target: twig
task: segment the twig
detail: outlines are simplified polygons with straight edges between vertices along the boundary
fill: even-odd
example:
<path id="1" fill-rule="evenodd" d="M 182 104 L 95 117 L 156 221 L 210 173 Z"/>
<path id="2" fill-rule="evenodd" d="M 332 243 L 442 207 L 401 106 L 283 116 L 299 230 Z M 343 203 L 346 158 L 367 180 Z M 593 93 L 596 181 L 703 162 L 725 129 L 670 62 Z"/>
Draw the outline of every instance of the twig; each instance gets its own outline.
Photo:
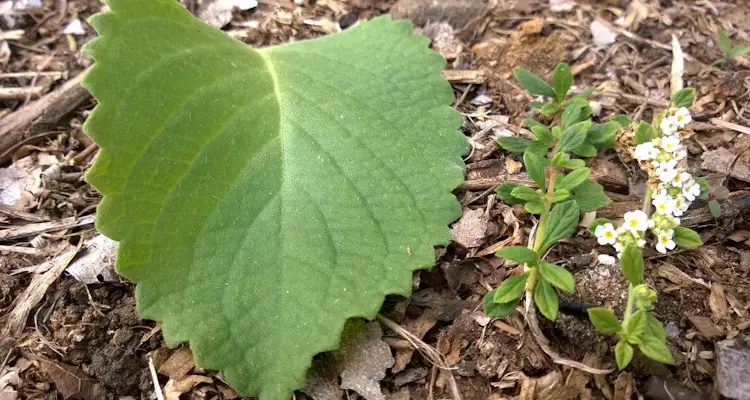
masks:
<path id="1" fill-rule="evenodd" d="M 55 71 L 41 72 L 37 72 L 30 71 L 26 72 L 2 73 L 0 73 L 0 79 L 9 79 L 28 78 L 32 78 L 36 76 L 41 77 L 48 77 L 54 79 L 58 79 L 62 78 L 65 74 L 65 72 Z"/>
<path id="2" fill-rule="evenodd" d="M 48 252 L 42 249 L 38 249 L 33 247 L 13 246 L 0 245 L 0 252 L 11 252 L 15 253 L 31 255 L 36 256 L 43 256 L 48 254 Z"/>
<path id="3" fill-rule="evenodd" d="M 715 118 L 710 119 L 710 123 L 716 126 L 723 128 L 732 130 L 741 133 L 745 134 L 750 135 L 750 128 L 741 125 Z"/>
<path id="4" fill-rule="evenodd" d="M 164 400 L 164 396 L 160 386 L 158 378 L 153 362 L 152 357 L 149 356 L 148 363 L 151 377 L 154 388 L 156 395 L 157 400 Z"/>
<path id="5" fill-rule="evenodd" d="M 0 88 L 0 101 L 7 100 L 23 100 L 30 96 L 38 97 L 41 96 L 45 89 L 43 86 L 31 86 L 33 87 L 13 88 Z"/>
<path id="6" fill-rule="evenodd" d="M 87 215 L 89 216 L 77 217 L 72 217 L 56 221 L 25 225 L 23 226 L 10 228 L 0 231 L 0 241 L 10 240 L 22 237 L 34 236 L 43 233 L 51 231 L 58 231 L 95 223 L 96 215 Z"/>
<path id="7" fill-rule="evenodd" d="M 10 217 L 24 220 L 34 222 L 45 222 L 49 220 L 48 218 L 38 216 L 27 212 L 16 210 L 6 205 L 0 204 L 0 213 L 10 216 Z"/>

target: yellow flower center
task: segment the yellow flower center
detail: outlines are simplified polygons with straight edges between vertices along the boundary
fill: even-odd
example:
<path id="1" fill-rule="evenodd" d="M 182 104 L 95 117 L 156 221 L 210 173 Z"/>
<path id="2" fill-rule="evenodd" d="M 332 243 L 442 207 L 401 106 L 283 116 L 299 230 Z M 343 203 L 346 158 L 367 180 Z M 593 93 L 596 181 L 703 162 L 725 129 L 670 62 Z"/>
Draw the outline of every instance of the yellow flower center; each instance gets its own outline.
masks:
<path id="1" fill-rule="evenodd" d="M 666 205 L 663 203 L 662 202 L 659 206 L 660 210 L 664 211 L 665 209 L 666 211 Z"/>
<path id="2" fill-rule="evenodd" d="M 682 122 L 684 120 L 684 116 L 682 115 L 678 115 L 677 118 L 678 121 Z"/>
<path id="3" fill-rule="evenodd" d="M 679 174 L 675 176 L 674 181 L 676 182 L 680 182 L 681 179 Z"/>
<path id="4" fill-rule="evenodd" d="M 665 236 L 662 236 L 661 241 L 662 244 L 666 244 L 668 242 L 669 238 Z"/>
<path id="5" fill-rule="evenodd" d="M 607 239 L 611 239 L 613 237 L 613 233 L 610 231 L 606 231 L 604 234 L 604 235 Z"/>
<path id="6" fill-rule="evenodd" d="M 638 225 L 638 221 L 636 220 L 631 220 L 630 223 L 631 227 L 637 227 Z"/>

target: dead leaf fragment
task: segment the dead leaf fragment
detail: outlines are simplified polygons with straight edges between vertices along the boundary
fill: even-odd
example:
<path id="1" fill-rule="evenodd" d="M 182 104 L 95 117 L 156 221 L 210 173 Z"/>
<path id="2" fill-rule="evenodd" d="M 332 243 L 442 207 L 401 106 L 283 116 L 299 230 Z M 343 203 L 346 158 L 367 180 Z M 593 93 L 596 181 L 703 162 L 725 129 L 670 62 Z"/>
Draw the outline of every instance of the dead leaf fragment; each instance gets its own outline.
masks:
<path id="1" fill-rule="evenodd" d="M 162 364 L 158 370 L 158 373 L 165 375 L 174 380 L 178 380 L 187 375 L 195 366 L 191 350 L 188 348 L 181 348 L 176 351 Z"/>
<path id="2" fill-rule="evenodd" d="M 711 291 L 708 302 L 712 313 L 712 318 L 716 323 L 726 318 L 728 309 L 727 301 L 723 286 L 719 283 L 713 283 L 711 287 Z"/>
<path id="3" fill-rule="evenodd" d="M 455 242 L 467 248 L 475 248 L 481 246 L 489 234 L 490 224 L 489 218 L 482 209 L 466 209 L 460 219 L 452 226 L 452 237 Z"/>
<path id="4" fill-rule="evenodd" d="M 6 168 L 0 168 L 0 204 L 11 207 L 12 209 L 20 211 L 27 211 L 32 207 L 34 200 L 33 192 L 37 179 L 41 169 L 34 166 L 34 161 L 30 156 L 17 161 Z"/>
<path id="5" fill-rule="evenodd" d="M 544 26 L 544 18 L 536 17 L 519 25 L 518 29 L 522 35 L 529 35 L 536 34 L 541 32 Z"/>
<path id="6" fill-rule="evenodd" d="M 202 5 L 197 14 L 198 18 L 211 25 L 217 28 L 221 28 L 230 22 L 232 18 L 232 11 L 236 8 L 240 10 L 248 10 L 258 6 L 258 0 L 204 0 Z"/>
<path id="7" fill-rule="evenodd" d="M 427 332 L 434 327 L 437 322 L 437 319 L 433 312 L 428 309 L 417 318 L 412 320 L 407 320 L 403 325 L 404 328 L 416 336 L 417 338 L 422 339 Z M 396 373 L 404 370 L 406 366 L 410 361 L 415 350 L 411 347 L 406 349 L 398 349 L 395 358 L 395 362 L 392 368 L 392 372 Z"/>
<path id="8" fill-rule="evenodd" d="M 118 246 L 118 243 L 100 234 L 87 242 L 79 257 L 72 261 L 66 269 L 66 272 L 82 283 L 88 284 L 115 281 L 119 280 L 118 276 L 113 267 Z"/>
<path id="9" fill-rule="evenodd" d="M 695 315 L 693 316 L 689 316 L 688 318 L 695 327 L 705 339 L 712 340 L 720 338 L 724 336 L 724 334 L 720 327 L 714 324 L 710 318 L 703 316 Z"/>
<path id="10" fill-rule="evenodd" d="M 163 390 L 165 400 L 179 400 L 180 396 L 181 395 L 188 392 L 200 383 L 213 383 L 212 379 L 206 376 L 198 375 L 188 375 L 179 380 L 171 379 L 168 381 Z"/>
<path id="11" fill-rule="evenodd" d="M 702 156 L 702 168 L 713 172 L 726 173 L 730 173 L 730 176 L 746 182 L 750 182 L 750 166 L 741 159 L 737 160 L 737 155 L 733 152 L 723 147 L 704 152 Z"/>
<path id="12" fill-rule="evenodd" d="M 343 345 L 336 353 L 336 357 L 342 367 L 341 378 L 341 388 L 353 390 L 368 400 L 386 400 L 380 388 L 380 382 L 385 376 L 386 369 L 394 365 L 394 359 L 391 354 L 390 347 L 382 340 L 383 332 L 378 322 L 371 322 L 364 325 L 354 337 L 343 341 Z"/>
<path id="13" fill-rule="evenodd" d="M 62 394 L 64 399 L 74 397 L 89 400 L 96 400 L 98 399 L 94 391 L 94 385 L 96 381 L 84 373 L 81 369 L 74 366 L 56 362 L 39 356 L 38 360 L 41 371 L 49 375 L 55 384 L 58 391 Z"/>

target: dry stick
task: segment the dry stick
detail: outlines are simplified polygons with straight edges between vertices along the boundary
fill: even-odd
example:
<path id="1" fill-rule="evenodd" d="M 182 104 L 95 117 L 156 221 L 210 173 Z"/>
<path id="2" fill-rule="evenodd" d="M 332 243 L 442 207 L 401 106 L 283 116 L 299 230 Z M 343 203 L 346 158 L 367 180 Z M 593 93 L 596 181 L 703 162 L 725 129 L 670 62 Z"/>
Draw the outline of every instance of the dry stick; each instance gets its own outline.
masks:
<path id="1" fill-rule="evenodd" d="M 42 86 L 31 86 L 33 87 L 13 88 L 0 88 L 0 101 L 7 100 L 23 100 L 29 97 L 39 97 L 43 93 L 45 88 Z"/>
<path id="2" fill-rule="evenodd" d="M 10 216 L 10 217 L 29 221 L 34 222 L 45 222 L 50 219 L 43 217 L 37 215 L 22 211 L 16 210 L 6 205 L 0 204 L 0 213 Z"/>
<path id="3" fill-rule="evenodd" d="M 95 223 L 96 215 L 87 215 L 89 216 L 77 217 L 72 217 L 55 221 L 27 225 L 6 229 L 0 231 L 0 241 L 4 241 L 24 237 L 32 236 L 51 231 L 58 231 Z"/>
<path id="4" fill-rule="evenodd" d="M 47 94 L 36 101 L 23 107 L 0 120 L 0 154 L 4 154 L 0 162 L 6 162 L 8 156 L 7 151 L 27 136 L 31 127 L 37 124 L 49 124 L 57 122 L 61 117 L 74 109 L 89 97 L 88 91 L 81 87 L 80 83 L 88 70 L 64 83 L 59 89 Z"/>
<path id="5" fill-rule="evenodd" d="M 416 350 L 435 366 L 441 369 L 448 370 L 454 369 L 450 367 L 445 363 L 443 355 L 410 332 L 393 321 L 380 314 L 377 314 L 376 318 L 380 323 L 394 331 L 410 343 L 412 347 Z M 461 400 L 461 396 L 456 383 L 453 373 L 448 374 L 452 395 L 454 400 Z"/>
<path id="6" fill-rule="evenodd" d="M 14 79 L 23 78 L 44 77 L 48 77 L 54 79 L 58 79 L 62 78 L 66 73 L 58 71 L 40 72 L 35 72 L 29 71 L 26 72 L 0 73 L 0 79 Z"/>
<path id="7" fill-rule="evenodd" d="M 81 241 L 76 249 L 66 253 L 57 260 L 57 264 L 52 268 L 43 274 L 35 275 L 22 295 L 17 298 L 14 308 L 9 314 L 5 324 L 0 330 L 0 354 L 11 351 L 16 337 L 22 332 L 31 309 L 37 305 L 44 296 L 47 290 L 58 278 L 81 248 L 83 241 Z"/>
<path id="8" fill-rule="evenodd" d="M 750 135 L 750 128 L 745 126 L 726 121 L 717 118 L 713 118 L 709 120 L 711 124 L 721 128 L 728 129 L 741 133 L 745 134 Z"/>

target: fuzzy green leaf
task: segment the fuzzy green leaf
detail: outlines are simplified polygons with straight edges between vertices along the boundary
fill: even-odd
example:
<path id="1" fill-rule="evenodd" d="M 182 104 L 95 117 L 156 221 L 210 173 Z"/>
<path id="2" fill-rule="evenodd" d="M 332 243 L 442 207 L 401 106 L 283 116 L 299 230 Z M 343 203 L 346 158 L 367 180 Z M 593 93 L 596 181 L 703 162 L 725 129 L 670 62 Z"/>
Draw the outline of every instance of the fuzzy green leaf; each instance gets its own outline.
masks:
<path id="1" fill-rule="evenodd" d="M 641 249 L 632 244 L 625 247 L 620 258 L 620 262 L 623 275 L 624 275 L 634 287 L 638 285 L 643 281 L 644 263 Z"/>
<path id="2" fill-rule="evenodd" d="M 563 267 L 557 265 L 542 261 L 539 266 L 542 277 L 552 285 L 568 293 L 572 293 L 574 288 L 574 279 L 571 273 Z"/>
<path id="3" fill-rule="evenodd" d="M 535 264 L 539 259 L 538 254 L 532 250 L 526 247 L 520 246 L 508 246 L 510 247 L 505 247 L 496 252 L 494 256 L 500 257 L 511 260 L 517 262 L 521 264 Z"/>
<path id="4" fill-rule="evenodd" d="M 573 197 L 582 212 L 590 212 L 595 211 L 611 203 L 611 200 L 605 195 L 603 186 L 593 181 L 587 179 L 573 191 Z"/>
<path id="5" fill-rule="evenodd" d="M 542 199 L 541 195 L 537 191 L 530 187 L 524 186 L 518 186 L 511 191 L 511 195 L 516 198 L 526 201 L 536 201 Z"/>
<path id="6" fill-rule="evenodd" d="M 531 72 L 522 68 L 514 68 L 513 71 L 515 77 L 524 88 L 528 92 L 535 95 L 548 96 L 546 97 L 556 98 L 556 94 L 552 86 L 548 83 Z"/>
<path id="7" fill-rule="evenodd" d="M 639 350 L 648 357 L 664 364 L 674 364 L 674 360 L 672 354 L 666 346 L 666 343 L 658 338 L 645 335 L 643 336 L 642 341 L 639 345 Z"/>
<path id="8" fill-rule="evenodd" d="M 735 47 L 730 51 L 729 56 L 730 58 L 734 58 L 745 54 L 750 53 L 750 46 L 738 46 L 736 47 Z"/>
<path id="9" fill-rule="evenodd" d="M 651 124 L 642 121 L 636 128 L 635 133 L 635 141 L 636 145 L 652 141 L 653 135 L 653 130 Z"/>
<path id="10" fill-rule="evenodd" d="M 496 193 L 500 196 L 501 199 L 507 203 L 512 204 L 521 204 L 525 202 L 525 200 L 520 199 L 512 195 L 512 191 L 521 185 L 510 183 L 504 183 L 496 189 Z"/>
<path id="11" fill-rule="evenodd" d="M 565 168 L 573 170 L 586 167 L 585 166 L 585 161 L 580 159 L 570 159 L 562 161 L 561 166 Z"/>
<path id="12" fill-rule="evenodd" d="M 544 211 L 545 207 L 544 203 L 540 200 L 536 200 L 538 201 L 532 201 L 525 203 L 524 207 L 529 213 L 534 214 L 540 214 Z"/>
<path id="13" fill-rule="evenodd" d="M 721 205 L 715 200 L 711 200 L 709 203 L 709 210 L 711 214 L 714 218 L 717 218 L 721 216 Z"/>
<path id="14" fill-rule="evenodd" d="M 673 242 L 678 246 L 689 249 L 696 248 L 702 245 L 702 241 L 698 233 L 689 228 L 681 227 L 676 227 L 674 230 Z"/>
<path id="15" fill-rule="evenodd" d="M 590 320 L 596 329 L 602 333 L 607 334 L 612 334 L 619 333 L 622 329 L 622 327 L 616 316 L 610 311 L 607 309 L 598 307 L 596 308 L 590 308 L 587 310 Z"/>
<path id="16" fill-rule="evenodd" d="M 650 313 L 646 313 L 646 327 L 644 333 L 644 335 L 656 338 L 662 342 L 666 342 L 666 332 L 663 324 Z"/>
<path id="17" fill-rule="evenodd" d="M 559 150 L 565 152 L 570 152 L 575 149 L 584 144 L 586 140 L 587 133 L 587 129 L 583 125 L 579 123 L 571 126 L 564 130 L 560 136 L 559 146 Z"/>
<path id="18" fill-rule="evenodd" d="M 540 124 L 541 125 L 535 125 L 530 128 L 532 132 L 538 140 L 544 143 L 549 144 L 553 143 L 554 139 L 551 131 L 545 126 Z"/>
<path id="19" fill-rule="evenodd" d="M 570 191 L 574 190 L 579 186 L 585 181 L 591 173 L 591 169 L 585 167 L 576 169 L 565 175 L 557 179 L 555 186 L 556 189 L 564 189 Z"/>
<path id="20" fill-rule="evenodd" d="M 636 311 L 629 317 L 627 322 L 624 324 L 623 329 L 627 335 L 628 341 L 632 344 L 637 344 L 641 343 L 641 338 L 646 328 L 647 324 L 648 316 L 648 312 L 642 309 Z"/>
<path id="21" fill-rule="evenodd" d="M 686 88 L 681 90 L 674 94 L 671 98 L 672 103 L 677 107 L 690 107 L 693 103 L 695 96 L 695 88 Z"/>
<path id="22" fill-rule="evenodd" d="M 616 134 L 621 128 L 620 124 L 616 121 L 610 121 L 606 123 L 594 125 L 588 129 L 587 136 L 587 141 L 593 144 L 599 144 L 609 142 L 614 140 Z"/>
<path id="23" fill-rule="evenodd" d="M 545 279 L 540 279 L 538 282 L 534 291 L 534 300 L 540 312 L 548 319 L 554 321 L 558 313 L 559 301 L 557 294 L 550 284 Z"/>
<path id="24" fill-rule="evenodd" d="M 723 30 L 719 30 L 718 34 L 719 44 L 720 47 L 725 54 L 726 56 L 730 56 L 730 54 L 733 48 L 731 41 Z"/>
<path id="25" fill-rule="evenodd" d="M 380 17 L 333 36 L 256 50 L 195 19 L 175 0 L 109 0 L 110 11 L 90 19 L 100 36 L 84 48 L 97 61 L 82 83 L 100 101 L 84 128 L 102 149 L 86 179 L 105 196 L 98 209 L 97 229 L 120 243 L 117 259 L 118 272 L 137 283 L 136 296 L 140 316 L 161 321 L 165 341 L 172 346 L 188 341 L 199 367 L 221 370 L 239 392 L 265 400 L 287 400 L 302 383 L 313 355 L 336 348 L 346 319 L 356 316 L 374 318 L 387 293 L 410 294 L 413 271 L 434 264 L 434 245 L 447 244 L 451 236 L 447 224 L 459 217 L 460 206 L 450 191 L 463 180 L 462 156 L 468 147 L 458 129 L 462 119 L 450 106 L 453 91 L 440 75 L 445 63 L 439 55 L 428 49 L 429 39 L 413 35 L 411 24 Z"/>
<path id="26" fill-rule="evenodd" d="M 564 189 L 559 189 L 554 191 L 550 199 L 551 203 L 559 203 L 564 201 L 570 198 L 570 192 Z"/>
<path id="27" fill-rule="evenodd" d="M 562 128 L 565 129 L 578 122 L 583 108 L 581 105 L 574 103 L 568 103 L 565 108 L 561 116 Z"/>
<path id="28" fill-rule="evenodd" d="M 612 116 L 611 121 L 617 122 L 619 124 L 621 128 L 626 128 L 631 125 L 633 121 L 628 115 L 624 114 L 617 114 L 617 115 Z"/>
<path id="29" fill-rule="evenodd" d="M 579 220 L 579 208 L 574 200 L 558 204 L 553 207 L 548 217 L 545 227 L 540 253 L 547 249 L 562 238 L 569 235 L 574 232 Z"/>
<path id="30" fill-rule="evenodd" d="M 508 151 L 516 153 L 523 153 L 526 149 L 531 141 L 527 139 L 517 137 L 507 136 L 502 136 L 498 138 L 498 142 L 502 148 Z"/>
<path id="31" fill-rule="evenodd" d="M 632 360 L 634 351 L 631 345 L 623 340 L 620 340 L 615 347 L 615 353 L 616 361 L 618 369 L 622 370 L 628 366 Z"/>
<path id="32" fill-rule="evenodd" d="M 572 84 L 573 80 L 573 75 L 568 64 L 562 63 L 557 65 L 557 66 L 553 72 L 551 81 L 557 98 L 558 102 L 563 102 Z"/>
<path id="33" fill-rule="evenodd" d="M 524 163 L 526 167 L 528 175 L 534 180 L 540 188 L 545 188 L 545 164 L 546 160 L 543 159 L 539 156 L 532 152 L 526 151 L 523 157 Z"/>
<path id="34" fill-rule="evenodd" d="M 520 301 L 520 298 L 516 298 L 516 299 L 507 303 L 495 303 L 494 298 L 497 289 L 494 289 L 486 294 L 483 298 L 483 306 L 485 314 L 489 317 L 496 318 L 504 317 L 510 314 L 518 305 Z"/>
<path id="35" fill-rule="evenodd" d="M 524 291 L 529 274 L 527 271 L 521 275 L 504 280 L 501 285 L 497 290 L 494 297 L 494 301 L 497 303 L 507 303 L 520 298 Z"/>

